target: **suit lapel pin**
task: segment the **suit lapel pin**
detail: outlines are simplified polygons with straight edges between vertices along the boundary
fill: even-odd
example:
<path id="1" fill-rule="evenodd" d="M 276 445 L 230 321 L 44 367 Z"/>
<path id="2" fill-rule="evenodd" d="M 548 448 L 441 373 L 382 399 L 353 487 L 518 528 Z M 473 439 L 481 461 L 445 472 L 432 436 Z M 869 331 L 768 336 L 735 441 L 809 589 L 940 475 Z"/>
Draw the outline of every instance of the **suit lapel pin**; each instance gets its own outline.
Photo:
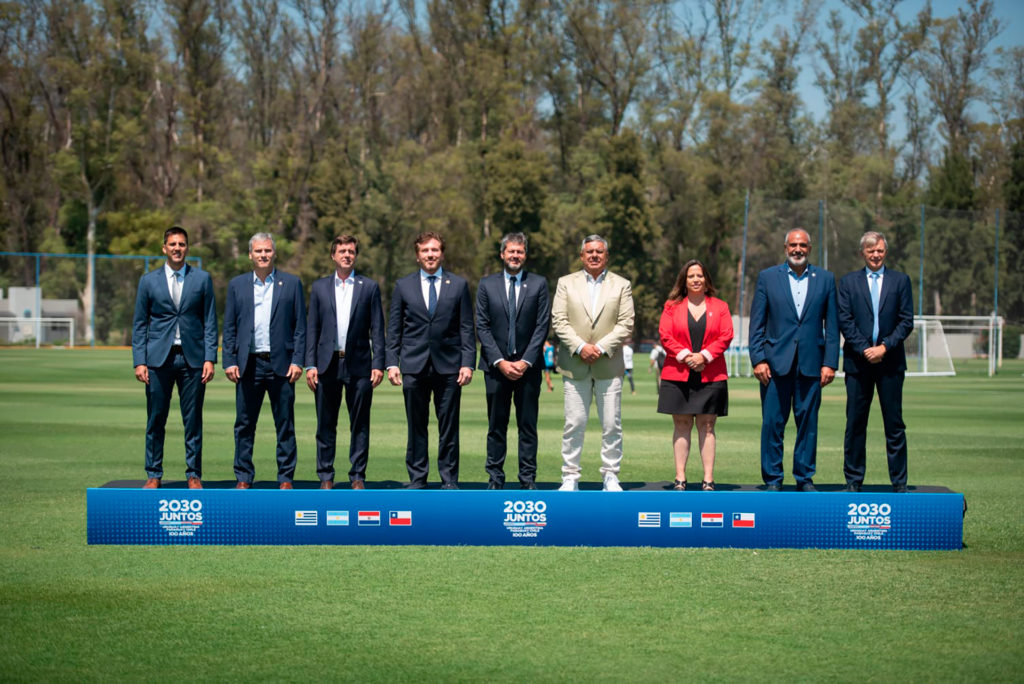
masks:
<path id="1" fill-rule="evenodd" d="M 450 284 L 450 280 L 446 279 L 445 282 L 445 284 Z"/>

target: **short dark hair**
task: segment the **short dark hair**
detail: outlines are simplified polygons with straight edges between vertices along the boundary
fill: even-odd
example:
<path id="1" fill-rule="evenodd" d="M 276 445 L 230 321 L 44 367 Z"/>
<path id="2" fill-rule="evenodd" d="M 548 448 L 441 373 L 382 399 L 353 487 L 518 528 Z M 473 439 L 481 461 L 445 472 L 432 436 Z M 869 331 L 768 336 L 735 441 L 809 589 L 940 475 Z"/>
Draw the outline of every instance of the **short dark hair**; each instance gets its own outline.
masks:
<path id="1" fill-rule="evenodd" d="M 330 255 L 333 256 L 338 246 L 345 244 L 350 244 L 354 245 L 356 254 L 358 254 L 358 239 L 354 236 L 347 234 L 340 234 L 333 239 L 331 244 Z"/>
<path id="2" fill-rule="evenodd" d="M 687 273 L 692 266 L 699 266 L 705 278 L 705 293 L 709 296 L 715 296 L 717 291 L 713 284 L 710 273 L 704 264 L 700 260 L 694 259 L 690 259 L 684 266 L 679 273 L 667 300 L 677 302 L 681 301 L 687 296 L 686 281 Z"/>
<path id="3" fill-rule="evenodd" d="M 189 240 L 187 231 L 182 227 L 178 225 L 173 225 L 165 231 L 163 241 L 165 245 L 171 235 L 180 235 L 184 236 L 186 244 L 188 244 Z"/>
<path id="4" fill-rule="evenodd" d="M 445 242 L 440 233 L 433 231 L 425 231 L 418 235 L 415 241 L 415 250 L 417 254 L 419 246 L 430 240 L 437 240 L 440 244 L 441 252 L 444 253 L 445 249 Z"/>

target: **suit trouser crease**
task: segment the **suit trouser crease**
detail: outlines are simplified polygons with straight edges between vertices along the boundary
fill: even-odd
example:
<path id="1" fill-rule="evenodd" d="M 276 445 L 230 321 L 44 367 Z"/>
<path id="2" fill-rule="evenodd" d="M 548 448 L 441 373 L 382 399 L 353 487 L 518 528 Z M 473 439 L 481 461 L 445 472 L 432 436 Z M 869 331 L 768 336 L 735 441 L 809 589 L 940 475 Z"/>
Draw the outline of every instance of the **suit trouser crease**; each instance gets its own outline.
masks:
<path id="1" fill-rule="evenodd" d="M 149 368 L 149 382 L 146 386 L 147 408 L 147 421 L 145 447 L 147 476 L 159 479 L 163 477 L 163 462 L 166 425 L 169 414 L 172 390 L 177 387 L 184 434 L 186 471 L 186 477 L 202 478 L 202 409 L 206 386 L 202 382 L 202 368 L 189 368 L 182 352 L 172 353 L 161 367 Z"/>
<path id="2" fill-rule="evenodd" d="M 784 451 L 784 433 L 791 410 L 797 429 L 793 459 L 793 475 L 798 485 L 812 480 L 816 470 L 816 448 L 818 415 L 821 399 L 820 378 L 800 375 L 795 369 L 786 375 L 773 374 L 767 385 L 761 385 L 762 415 L 761 447 L 762 477 L 765 484 L 781 484 L 784 477 L 783 455 Z"/>
<path id="3" fill-rule="evenodd" d="M 437 467 L 441 482 L 445 484 L 458 484 L 459 466 L 459 423 L 461 388 L 457 383 L 458 375 L 454 373 L 437 373 L 430 369 L 419 373 L 403 375 L 403 390 L 408 426 L 406 460 L 410 483 L 425 484 L 429 473 L 428 430 L 430 399 L 432 394 L 438 429 L 438 444 Z"/>
<path id="4" fill-rule="evenodd" d="M 597 414 L 602 426 L 601 465 L 600 472 L 602 476 L 619 473 L 623 448 L 621 421 L 621 404 L 622 378 L 601 379 L 587 378 L 579 381 L 565 377 L 563 381 L 565 422 L 562 443 L 562 454 L 563 458 L 562 475 L 565 480 L 579 481 L 581 473 L 581 458 L 591 402 L 596 399 Z"/>
<path id="5" fill-rule="evenodd" d="M 255 475 L 253 460 L 254 442 L 257 425 L 265 395 L 269 396 L 276 434 L 277 482 L 293 482 L 297 459 L 297 447 L 294 423 L 294 407 L 295 395 L 294 386 L 286 377 L 275 374 L 270 360 L 254 357 L 249 360 L 246 370 L 236 386 L 236 420 L 234 428 L 235 444 L 234 473 L 238 481 L 251 483 Z"/>
<path id="6" fill-rule="evenodd" d="M 488 419 L 488 430 L 486 442 L 487 459 L 485 467 L 490 481 L 502 486 L 505 481 L 504 464 L 507 453 L 507 433 L 512 405 L 515 409 L 518 437 L 518 449 L 519 481 L 523 483 L 534 482 L 537 468 L 537 425 L 541 379 L 540 368 L 530 368 L 518 381 L 511 381 L 496 369 L 489 369 L 484 373 Z"/>
<path id="7" fill-rule="evenodd" d="M 847 483 L 862 484 L 866 473 L 866 435 L 872 399 L 877 391 L 885 435 L 887 460 L 890 479 L 893 485 L 907 484 L 907 444 L 902 412 L 902 393 L 904 377 L 904 372 L 889 373 L 873 370 L 867 372 L 847 373 L 845 377 L 847 396 L 846 414 L 847 418 L 844 440 L 844 475 Z"/>
<path id="8" fill-rule="evenodd" d="M 315 395 L 317 419 L 316 441 L 317 445 L 317 473 L 321 481 L 334 480 L 338 419 L 343 395 L 349 416 L 350 445 L 349 450 L 350 468 L 348 474 L 350 481 L 365 480 L 368 457 L 371 406 L 373 389 L 369 377 L 350 377 L 345 359 L 334 359 L 320 378 Z"/>

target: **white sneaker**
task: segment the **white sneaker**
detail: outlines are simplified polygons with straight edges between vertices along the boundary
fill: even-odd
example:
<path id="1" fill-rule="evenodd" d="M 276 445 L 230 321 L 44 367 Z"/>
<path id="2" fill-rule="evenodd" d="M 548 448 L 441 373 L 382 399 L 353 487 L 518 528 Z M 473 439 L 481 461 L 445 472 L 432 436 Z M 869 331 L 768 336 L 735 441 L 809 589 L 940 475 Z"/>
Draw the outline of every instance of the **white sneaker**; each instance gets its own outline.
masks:
<path id="1" fill-rule="evenodd" d="M 578 491 L 578 485 L 577 481 L 568 479 L 564 479 L 558 491 Z"/>
<path id="2" fill-rule="evenodd" d="M 609 473 L 604 476 L 604 485 L 603 487 L 604 491 L 617 492 L 623 491 L 616 474 Z"/>

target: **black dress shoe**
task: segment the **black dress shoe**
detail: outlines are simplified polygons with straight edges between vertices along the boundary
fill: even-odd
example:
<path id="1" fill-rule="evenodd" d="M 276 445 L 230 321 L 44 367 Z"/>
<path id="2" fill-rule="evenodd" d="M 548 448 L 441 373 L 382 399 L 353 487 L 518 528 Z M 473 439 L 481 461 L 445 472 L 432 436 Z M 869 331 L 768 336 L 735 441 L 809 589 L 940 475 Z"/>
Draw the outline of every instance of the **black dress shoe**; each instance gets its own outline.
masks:
<path id="1" fill-rule="evenodd" d="M 855 483 L 848 483 L 845 487 L 844 491 L 850 493 L 857 493 L 861 492 L 861 488 L 862 488 L 861 484 Z"/>
<path id="2" fill-rule="evenodd" d="M 908 489 L 906 484 L 898 484 L 893 486 L 893 493 L 908 493 Z"/>
<path id="3" fill-rule="evenodd" d="M 764 486 L 764 491 L 771 492 L 782 492 L 782 486 L 777 484 L 769 484 Z"/>
<path id="4" fill-rule="evenodd" d="M 450 483 L 445 483 L 441 485 L 441 490 L 458 490 L 459 488 L 457 484 L 448 482 Z"/>
<path id="5" fill-rule="evenodd" d="M 797 491 L 802 492 L 817 492 L 817 490 L 814 486 L 812 482 L 808 481 L 807 482 L 799 483 L 797 485 Z"/>
<path id="6" fill-rule="evenodd" d="M 426 489 L 426 484 L 422 482 L 411 482 L 405 485 L 405 489 L 412 489 L 417 490 Z"/>
<path id="7" fill-rule="evenodd" d="M 489 481 L 487 485 L 487 490 L 499 490 L 503 489 L 503 485 L 493 481 Z"/>
<path id="8" fill-rule="evenodd" d="M 521 490 L 536 490 L 537 488 L 535 482 L 531 481 L 523 482 L 519 485 Z"/>

